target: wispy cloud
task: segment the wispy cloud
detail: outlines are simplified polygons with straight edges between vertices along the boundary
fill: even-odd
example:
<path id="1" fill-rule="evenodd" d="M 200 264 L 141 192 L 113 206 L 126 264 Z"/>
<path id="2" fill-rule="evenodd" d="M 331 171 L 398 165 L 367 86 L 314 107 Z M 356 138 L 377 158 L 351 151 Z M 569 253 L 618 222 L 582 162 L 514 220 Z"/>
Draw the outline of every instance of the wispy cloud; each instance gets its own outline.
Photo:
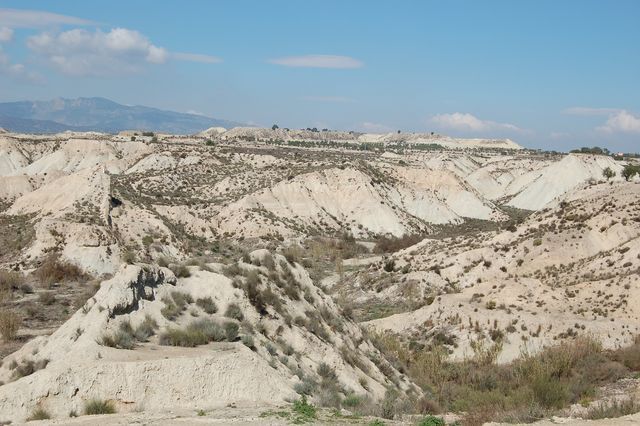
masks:
<path id="1" fill-rule="evenodd" d="M 390 127 L 381 123 L 367 122 L 362 122 L 355 127 L 359 130 L 370 133 L 388 133 L 394 130 Z"/>
<path id="2" fill-rule="evenodd" d="M 1 45 L 0 47 L 0 74 L 9 77 L 14 80 L 32 83 L 38 83 L 42 82 L 42 78 L 38 74 L 27 69 L 23 64 L 17 63 L 12 63 L 9 57 L 4 52 Z"/>
<path id="3" fill-rule="evenodd" d="M 12 62 L 10 58 L 3 49 L 2 44 L 13 41 L 14 31 L 12 28 L 0 26 L 0 75 L 5 76 L 17 81 L 32 82 L 40 82 L 41 80 L 38 74 L 27 69 L 24 64 Z"/>
<path id="4" fill-rule="evenodd" d="M 601 108 L 579 107 L 574 107 L 563 110 L 563 113 L 567 114 L 583 116 L 607 116 L 606 122 L 600 126 L 596 127 L 597 131 L 608 133 L 640 133 L 640 116 L 634 114 L 624 109 L 616 108 Z"/>
<path id="5" fill-rule="evenodd" d="M 267 62 L 274 64 L 290 67 L 323 68 L 346 69 L 359 68 L 365 65 L 364 63 L 354 58 L 348 56 L 328 55 L 306 55 L 302 56 L 294 56 L 271 59 Z"/>
<path id="6" fill-rule="evenodd" d="M 453 113 L 438 114 L 432 117 L 429 121 L 437 126 L 444 128 L 461 131 L 469 131 L 482 133 L 492 131 L 502 130 L 518 132 L 523 131 L 518 127 L 509 123 L 500 123 L 492 121 L 480 119 L 469 113 L 464 113 L 457 112 Z"/>
<path id="7" fill-rule="evenodd" d="M 571 115 L 586 116 L 595 116 L 610 115 L 621 111 L 620 109 L 610 108 L 601 108 L 579 107 L 572 107 L 561 111 L 565 114 Z"/>
<path id="8" fill-rule="evenodd" d="M 71 25 L 82 26 L 94 24 L 94 22 L 86 19 L 43 11 L 33 10 L 10 9 L 2 8 L 0 11 L 0 26 L 11 28 L 39 28 L 63 25 Z"/>
<path id="9" fill-rule="evenodd" d="M 352 103 L 356 101 L 351 98 L 347 97 L 339 96 L 306 96 L 301 99 L 308 101 L 318 102 L 341 103 Z"/>
<path id="10" fill-rule="evenodd" d="M 549 137 L 553 140 L 561 140 L 570 137 L 570 133 L 566 132 L 557 132 L 553 131 L 555 132 L 550 132 Z"/>
<path id="11" fill-rule="evenodd" d="M 625 110 L 621 110 L 611 115 L 610 115 L 604 125 L 597 127 L 597 130 L 609 133 L 615 133 L 619 132 L 628 133 L 640 133 L 640 117 L 632 114 Z"/>
<path id="12" fill-rule="evenodd" d="M 174 52 L 169 56 L 173 59 L 181 61 L 197 62 L 202 63 L 220 63 L 224 61 L 221 58 L 214 56 L 204 54 L 190 53 L 178 52 Z"/>
<path id="13" fill-rule="evenodd" d="M 12 40 L 14 32 L 13 29 L 6 27 L 0 27 L 0 42 L 8 42 Z"/>

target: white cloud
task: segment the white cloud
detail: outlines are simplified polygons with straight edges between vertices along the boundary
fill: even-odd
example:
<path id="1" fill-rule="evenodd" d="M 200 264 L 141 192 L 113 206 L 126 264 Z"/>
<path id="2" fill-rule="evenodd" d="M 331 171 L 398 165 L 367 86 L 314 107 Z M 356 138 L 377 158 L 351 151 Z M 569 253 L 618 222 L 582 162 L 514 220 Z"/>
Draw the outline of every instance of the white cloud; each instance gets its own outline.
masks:
<path id="1" fill-rule="evenodd" d="M 12 40 L 13 36 L 13 31 L 11 28 L 5 27 L 0 27 L 0 42 L 8 42 Z"/>
<path id="2" fill-rule="evenodd" d="M 148 38 L 137 31 L 123 28 L 116 28 L 104 33 L 100 30 L 90 31 L 83 29 L 74 29 L 58 33 L 45 32 L 29 37 L 27 41 L 28 48 L 45 59 L 48 63 L 62 73 L 73 76 L 114 76 L 141 72 L 147 64 L 162 64 L 171 59 L 178 60 L 210 63 L 221 62 L 218 58 L 206 55 L 187 53 L 169 53 L 165 48 L 152 44 Z"/>
<path id="3" fill-rule="evenodd" d="M 4 9 L 0 9 L 0 26 L 12 28 L 38 28 L 61 25 L 78 25 L 80 26 L 93 24 L 93 22 L 85 19 L 64 15 L 42 11 L 32 10 Z"/>
<path id="4" fill-rule="evenodd" d="M 218 63 L 222 62 L 222 59 L 218 57 L 209 55 L 192 53 L 176 52 L 171 53 L 171 58 L 177 60 L 194 62 L 207 63 Z"/>
<path id="5" fill-rule="evenodd" d="M 362 67 L 364 64 L 360 61 L 351 57 L 334 55 L 305 55 L 303 56 L 295 56 L 279 58 L 269 60 L 270 63 L 290 67 L 324 68 L 346 69 Z"/>
<path id="6" fill-rule="evenodd" d="M 304 100 L 318 102 L 323 102 L 344 103 L 351 103 L 356 101 L 351 98 L 339 96 L 307 96 L 302 98 Z"/>
<path id="7" fill-rule="evenodd" d="M 457 112 L 449 114 L 437 114 L 430 119 L 430 122 L 440 127 L 461 131 L 484 132 L 503 130 L 519 132 L 523 130 L 513 124 L 505 123 L 501 123 L 480 119 L 469 113 L 464 113 Z"/>
<path id="8" fill-rule="evenodd" d="M 640 116 L 636 116 L 625 110 L 620 110 L 615 113 L 611 114 L 604 125 L 596 128 L 597 130 L 609 133 L 623 132 L 628 133 L 640 133 Z"/>
<path id="9" fill-rule="evenodd" d="M 41 55 L 52 65 L 61 72 L 69 75 L 80 76 L 92 75 L 97 76 L 103 76 L 125 74 L 140 71 L 144 63 L 164 63 L 168 57 L 168 52 L 164 49 L 154 45 L 144 36 L 137 31 L 120 28 L 116 28 L 106 33 L 100 30 L 93 32 L 82 29 L 75 29 L 59 33 L 43 33 L 30 37 L 27 42 L 27 46 L 34 52 Z"/>
<path id="10" fill-rule="evenodd" d="M 579 107 L 573 107 L 564 110 L 563 113 L 567 114 L 583 116 L 607 116 L 607 120 L 603 125 L 596 127 L 596 130 L 607 133 L 640 133 L 640 116 L 637 116 L 626 110 L 618 108 L 601 108 Z"/>

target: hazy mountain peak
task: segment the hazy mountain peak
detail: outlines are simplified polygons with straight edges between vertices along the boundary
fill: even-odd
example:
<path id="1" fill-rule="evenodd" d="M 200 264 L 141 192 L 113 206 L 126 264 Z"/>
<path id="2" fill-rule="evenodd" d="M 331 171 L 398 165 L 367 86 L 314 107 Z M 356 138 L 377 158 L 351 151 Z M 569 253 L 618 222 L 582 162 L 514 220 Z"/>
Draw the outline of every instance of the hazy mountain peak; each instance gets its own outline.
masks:
<path id="1" fill-rule="evenodd" d="M 196 133 L 211 127 L 234 127 L 242 124 L 200 115 L 163 110 L 151 107 L 123 105 L 103 97 L 80 97 L 71 99 L 65 98 L 57 98 L 47 101 L 24 101 L 0 103 L 0 126 L 12 131 L 49 133 L 67 130 L 114 132 L 130 129 L 149 130 L 180 134 Z"/>

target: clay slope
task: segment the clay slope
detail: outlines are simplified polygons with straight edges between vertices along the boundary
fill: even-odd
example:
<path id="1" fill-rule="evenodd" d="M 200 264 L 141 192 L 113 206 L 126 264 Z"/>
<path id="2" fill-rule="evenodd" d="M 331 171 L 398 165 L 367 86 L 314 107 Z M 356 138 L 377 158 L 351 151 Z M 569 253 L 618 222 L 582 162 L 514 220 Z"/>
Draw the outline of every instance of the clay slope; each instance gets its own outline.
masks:
<path id="1" fill-rule="evenodd" d="M 592 334 L 611 349 L 631 343 L 639 331 L 640 263 L 640 187 L 634 183 L 611 184 L 599 184 L 583 189 L 557 207 L 533 214 L 522 224 L 511 231 L 437 240 L 427 239 L 371 266 L 369 270 L 358 274 L 343 290 L 361 304 L 403 303 L 408 312 L 370 321 L 370 325 L 381 330 L 391 330 L 404 336 L 422 340 L 445 336 L 454 356 L 459 358 L 471 355 L 473 342 L 502 345 L 501 361 L 516 358 L 524 347 L 532 351 L 583 334 Z"/>
<path id="2" fill-rule="evenodd" d="M 213 264 L 182 271 L 178 280 L 169 269 L 145 265 L 124 265 L 115 277 L 102 283 L 99 291 L 63 325 L 50 336 L 36 339 L 5 359 L 0 368 L 1 421 L 23 421 L 37 406 L 45 409 L 55 418 L 67 418 L 70 412 L 81 413 L 86 402 L 94 398 L 112 401 L 120 412 L 136 411 L 165 412 L 175 409 L 215 409 L 229 405 L 255 407 L 278 405 L 307 393 L 325 404 L 353 393 L 376 400 L 384 396 L 387 386 L 403 393 L 414 387 L 383 358 L 354 323 L 344 318 L 331 299 L 316 287 L 302 267 L 263 250 L 252 253 L 246 261 L 226 266 Z M 191 327 L 198 327 L 199 333 L 183 334 Z"/>
<path id="3" fill-rule="evenodd" d="M 605 166 L 619 172 L 622 166 L 608 157 L 583 155 L 549 156 L 515 150 L 507 152 L 477 149 L 457 150 L 438 149 L 425 151 L 411 145 L 394 145 L 363 152 L 327 145 L 324 149 L 274 146 L 260 142 L 247 142 L 241 138 L 245 128 L 223 133 L 236 141 L 212 146 L 206 135 L 176 140 L 161 134 L 156 144 L 151 136 L 139 137 L 146 142 L 128 140 L 132 137 L 71 133 L 51 136 L 3 135 L 0 163 L 8 175 L 0 176 L 0 196 L 6 216 L 26 218 L 28 214 L 38 236 L 14 263 L 30 266 L 50 250 L 60 251 L 66 259 L 93 273 L 115 273 L 120 255 L 128 250 L 151 260 L 161 255 L 185 257 L 195 242 L 202 247 L 223 238 L 274 241 L 318 235 L 339 235 L 347 233 L 361 239 L 431 233 L 438 225 L 456 225 L 473 220 L 505 224 L 514 208 L 538 210 L 557 204 L 592 180 L 600 180 Z M 144 237 L 163 240 L 151 253 L 143 242 Z M 388 140 L 409 140 L 414 136 L 396 135 Z M 301 131 L 299 137 L 318 136 L 317 132 Z"/>

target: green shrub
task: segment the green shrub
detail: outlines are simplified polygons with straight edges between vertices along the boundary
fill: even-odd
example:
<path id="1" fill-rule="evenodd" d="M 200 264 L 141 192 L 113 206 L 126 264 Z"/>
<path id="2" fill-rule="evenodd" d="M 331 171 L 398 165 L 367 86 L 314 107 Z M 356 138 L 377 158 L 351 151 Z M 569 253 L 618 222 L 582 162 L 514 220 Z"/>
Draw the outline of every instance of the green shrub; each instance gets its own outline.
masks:
<path id="1" fill-rule="evenodd" d="M 317 387 L 317 383 L 313 379 L 309 377 L 302 377 L 301 382 L 294 384 L 294 389 L 298 394 L 303 395 L 311 396 L 315 391 Z"/>
<path id="2" fill-rule="evenodd" d="M 113 402 L 105 400 L 93 399 L 85 403 L 84 410 L 84 414 L 87 415 L 113 414 L 117 412 L 113 403 Z"/>
<path id="3" fill-rule="evenodd" d="M 232 303 L 227 306 L 227 308 L 225 312 L 225 316 L 229 318 L 234 319 L 238 321 L 243 321 L 244 317 L 242 310 L 236 303 Z"/>
<path id="4" fill-rule="evenodd" d="M 148 315 L 146 315 L 144 320 L 137 326 L 133 332 L 135 339 L 141 342 L 146 342 L 150 337 L 154 335 L 158 327 L 157 322 L 153 318 Z"/>
<path id="5" fill-rule="evenodd" d="M 160 344 L 165 345 L 174 346 L 193 347 L 206 344 L 213 341 L 221 341 L 225 340 L 226 334 L 220 325 L 207 318 L 203 318 L 190 323 L 185 329 L 170 328 L 160 335 Z"/>
<path id="6" fill-rule="evenodd" d="M 101 345 L 115 348 L 120 349 L 125 349 L 129 350 L 134 348 L 135 342 L 132 334 L 125 331 L 119 330 L 111 334 L 107 334 L 102 336 L 100 343 Z"/>
<path id="7" fill-rule="evenodd" d="M 169 320 L 173 320 L 179 316 L 186 308 L 187 304 L 193 303 L 193 298 L 188 294 L 178 291 L 171 292 L 171 297 L 166 296 L 162 298 L 162 302 L 166 305 L 160 310 L 162 315 Z"/>
<path id="8" fill-rule="evenodd" d="M 566 384 L 557 378 L 544 375 L 541 375 L 532 380 L 531 385 L 535 399 L 544 407 L 549 408 L 561 408 L 568 402 L 568 390 Z"/>
<path id="9" fill-rule="evenodd" d="M 190 294 L 185 293 L 178 291 L 174 291 L 170 293 L 174 302 L 181 310 L 185 309 L 187 304 L 193 303 L 193 299 Z"/>
<path id="10" fill-rule="evenodd" d="M 229 321 L 224 324 L 224 328 L 226 337 L 227 340 L 231 342 L 236 341 L 238 338 L 239 325 L 238 324 L 234 322 Z"/>
<path id="11" fill-rule="evenodd" d="M 175 304 L 171 298 L 166 296 L 161 299 L 165 306 L 161 310 L 161 314 L 167 319 L 171 321 L 178 317 L 181 314 L 182 310 Z"/>
<path id="12" fill-rule="evenodd" d="M 136 262 L 136 255 L 134 251 L 130 249 L 126 249 L 122 254 L 122 261 L 128 264 L 132 264 Z"/>
<path id="13" fill-rule="evenodd" d="M 406 235 L 400 238 L 396 237 L 391 237 L 381 236 L 376 240 L 376 244 L 374 250 L 375 253 L 393 253 L 414 245 L 418 243 L 424 239 L 424 236 L 413 234 L 415 235 Z"/>
<path id="14" fill-rule="evenodd" d="M 241 342 L 247 347 L 252 350 L 255 351 L 256 349 L 253 337 L 250 335 L 243 335 L 241 338 Z"/>
<path id="15" fill-rule="evenodd" d="M 196 305 L 200 307 L 208 314 L 213 314 L 217 312 L 218 308 L 216 304 L 211 297 L 206 297 L 204 298 L 200 298 L 196 300 Z"/>
<path id="16" fill-rule="evenodd" d="M 346 407 L 352 408 L 357 406 L 361 404 L 362 400 L 362 398 L 357 395 L 353 394 L 350 394 L 346 396 L 342 402 L 342 405 Z"/>
<path id="17" fill-rule="evenodd" d="M 191 274 L 190 269 L 186 266 L 182 264 L 178 264 L 180 265 L 172 265 L 170 268 L 174 273 L 176 277 L 181 278 L 187 278 L 191 276 Z"/>
<path id="18" fill-rule="evenodd" d="M 323 362 L 322 362 L 318 365 L 317 370 L 317 372 L 320 377 L 326 380 L 337 380 L 337 376 L 335 370 L 327 364 Z"/>
<path id="19" fill-rule="evenodd" d="M 384 266 L 383 268 L 385 272 L 393 272 L 395 269 L 395 261 L 394 259 L 390 259 L 386 261 L 385 260 Z"/>
<path id="20" fill-rule="evenodd" d="M 418 426 L 446 426 L 445 422 L 442 418 L 430 415 L 426 417 L 419 421 Z"/>
<path id="21" fill-rule="evenodd" d="M 296 417 L 293 422 L 296 423 L 313 422 L 317 417 L 317 411 L 316 407 L 311 404 L 309 404 L 305 395 L 304 394 L 300 400 L 294 401 L 293 406 L 293 412 Z"/>
<path id="22" fill-rule="evenodd" d="M 261 263 L 261 265 L 267 268 L 267 269 L 271 271 L 275 270 L 276 265 L 272 255 L 268 253 L 262 258 Z"/>
<path id="23" fill-rule="evenodd" d="M 630 181 L 633 177 L 639 174 L 640 174 L 640 165 L 628 164 L 626 165 L 625 165 L 622 172 L 622 176 L 624 177 L 626 181 Z"/>

